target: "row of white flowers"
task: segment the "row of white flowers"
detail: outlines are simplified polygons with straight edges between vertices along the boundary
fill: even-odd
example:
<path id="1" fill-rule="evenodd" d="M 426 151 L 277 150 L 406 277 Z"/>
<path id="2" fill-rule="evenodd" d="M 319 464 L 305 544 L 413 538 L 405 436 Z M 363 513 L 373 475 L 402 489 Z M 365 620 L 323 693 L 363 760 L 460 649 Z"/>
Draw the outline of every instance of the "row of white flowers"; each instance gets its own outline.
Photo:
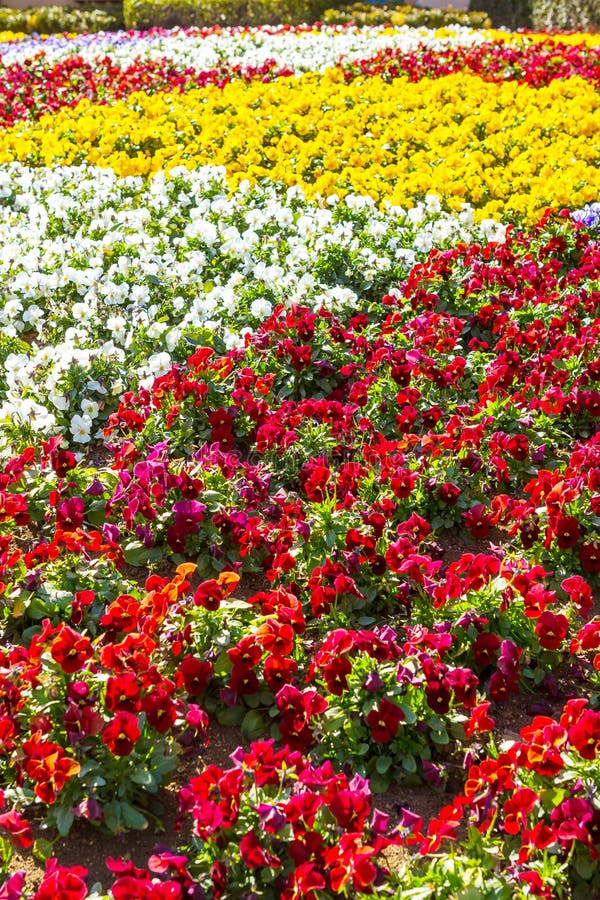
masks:
<path id="1" fill-rule="evenodd" d="M 93 437 L 127 385 L 154 378 L 188 356 L 196 341 L 219 340 L 225 348 L 235 346 L 280 304 L 324 305 L 334 310 L 359 308 L 365 298 L 376 297 L 394 287 L 431 248 L 461 241 L 503 238 L 504 227 L 490 220 L 474 226 L 470 207 L 457 216 L 445 213 L 433 195 L 409 211 L 395 206 L 380 211 L 369 197 L 324 198 L 319 202 L 308 202 L 299 189 L 268 184 L 252 188 L 244 182 L 234 194 L 228 190 L 224 169 L 209 166 L 191 172 L 183 168 L 148 179 L 118 177 L 110 170 L 87 167 L 30 168 L 14 163 L 0 167 L 0 224 L 4 238 L 0 260 L 0 423 L 6 441 L 16 429 L 47 433 L 60 431 L 80 445 Z"/>
<path id="2" fill-rule="evenodd" d="M 223 65 L 260 66 L 270 59 L 296 72 L 321 71 L 337 64 L 340 59 L 351 60 L 370 57 L 387 47 L 406 52 L 414 51 L 420 45 L 439 50 L 454 46 L 471 46 L 486 41 L 486 32 L 455 26 L 437 30 L 422 28 L 345 27 L 324 26 L 313 30 L 286 30 L 269 28 L 239 29 L 224 29 L 214 32 L 207 32 L 196 29 L 176 29 L 163 31 L 102 33 L 69 37 L 59 36 L 0 44 L 2 66 L 23 62 L 41 52 L 48 63 L 77 55 L 90 62 L 108 55 L 114 63 L 121 66 L 129 65 L 136 59 L 147 60 L 170 59 L 180 68 L 191 66 L 200 72 Z"/>

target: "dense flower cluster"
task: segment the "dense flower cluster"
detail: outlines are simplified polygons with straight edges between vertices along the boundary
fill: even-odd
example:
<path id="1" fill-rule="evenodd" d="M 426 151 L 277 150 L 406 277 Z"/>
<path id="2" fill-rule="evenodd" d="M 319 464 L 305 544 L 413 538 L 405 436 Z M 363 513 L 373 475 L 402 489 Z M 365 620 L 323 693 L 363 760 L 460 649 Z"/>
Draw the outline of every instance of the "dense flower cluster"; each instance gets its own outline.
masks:
<path id="1" fill-rule="evenodd" d="M 600 626 L 596 595 L 600 570 L 600 260 L 597 165 L 597 40 L 468 32 L 305 27 L 136 33 L 4 43 L 4 128 L 0 135 L 0 282 L 0 620 L 0 896 L 6 900 L 279 897 L 290 900 L 363 896 L 524 898 L 592 895 L 600 887 Z M 180 790 L 176 845 L 157 847 L 145 868 L 111 857 L 103 886 L 92 887 L 85 867 L 63 867 L 52 842 L 87 822 L 114 833 L 155 826 L 161 819 L 160 791 L 184 757 L 195 770 Z M 449 800 L 428 823 L 406 808 L 392 822 L 372 797 L 397 785 L 426 785 Z M 241 744 L 226 766 L 203 762 L 213 721 L 237 728 Z M 10 858 L 34 843 L 47 864 L 38 889 L 30 889 Z M 511 736 L 496 726 L 509 699 L 534 718 Z"/>
<path id="2" fill-rule="evenodd" d="M 136 93 L 109 106 L 81 101 L 73 110 L 64 108 L 34 124 L 17 125 L 0 133 L 0 162 L 16 159 L 34 165 L 91 163 L 113 168 L 120 175 L 144 175 L 180 165 L 193 167 L 214 163 L 225 166 L 234 186 L 266 178 L 302 187 L 308 196 L 345 195 L 349 190 L 403 206 L 431 191 L 444 195 L 451 208 L 458 209 L 464 201 L 476 205 L 478 218 L 510 214 L 532 219 L 551 203 L 580 205 L 595 198 L 596 150 L 588 138 L 596 131 L 599 100 L 594 85 L 576 77 L 537 88 L 517 82 L 492 83 L 464 73 L 411 83 L 406 76 L 387 81 L 378 75 L 345 83 L 342 71 L 331 69 L 321 75 L 309 74 L 270 83 L 234 81 L 221 87 L 210 85 L 184 93 Z M 454 112 L 449 121 L 446 107 L 451 101 Z"/>
<path id="3" fill-rule="evenodd" d="M 0 269 L 6 288 L 0 342 L 0 415 L 11 418 L 18 429 L 6 428 L 4 435 L 22 443 L 27 434 L 63 431 L 74 444 L 88 444 L 127 387 L 135 387 L 140 376 L 153 378 L 188 356 L 191 341 L 212 336 L 228 347 L 241 343 L 245 331 L 256 326 L 281 302 L 301 302 L 351 310 L 361 296 L 375 296 L 395 284 L 432 248 L 504 233 L 503 227 L 491 221 L 473 226 L 473 211 L 466 207 L 457 215 L 446 214 L 433 194 L 411 208 L 378 211 L 370 198 L 348 195 L 343 202 L 308 203 L 301 192 L 270 184 L 251 190 L 247 182 L 232 193 L 221 168 L 206 167 L 190 172 L 183 168 L 147 182 L 140 178 L 118 178 L 108 169 L 64 167 L 37 172 L 15 163 L 0 168 L 0 219 L 7 234 Z"/>
<path id="4" fill-rule="evenodd" d="M 91 59 L 76 55 L 55 59 L 41 49 L 31 58 L 4 65 L 0 94 L 2 101 L 0 120 L 5 127 L 23 119 L 36 118 L 65 106 L 72 106 L 83 98 L 97 102 L 109 102 L 137 91 L 148 93 L 177 89 L 182 92 L 209 84 L 222 86 L 235 79 L 268 81 L 318 67 L 318 59 L 292 54 L 296 68 L 291 69 L 280 51 L 273 59 L 265 57 L 257 64 L 232 63 L 219 57 L 209 57 L 183 66 L 168 45 L 171 56 L 142 55 L 128 59 L 113 59 L 111 53 Z M 600 51 L 597 47 L 558 45 L 550 40 L 533 50 L 528 46 L 506 44 L 500 41 L 462 45 L 451 43 L 442 48 L 425 39 L 413 51 L 393 42 L 374 56 L 348 61 L 360 48 L 354 45 L 338 60 L 346 79 L 378 74 L 390 79 L 406 73 L 412 82 L 424 78 L 440 77 L 464 70 L 473 72 L 487 81 L 517 80 L 535 86 L 575 76 L 598 83 Z"/>

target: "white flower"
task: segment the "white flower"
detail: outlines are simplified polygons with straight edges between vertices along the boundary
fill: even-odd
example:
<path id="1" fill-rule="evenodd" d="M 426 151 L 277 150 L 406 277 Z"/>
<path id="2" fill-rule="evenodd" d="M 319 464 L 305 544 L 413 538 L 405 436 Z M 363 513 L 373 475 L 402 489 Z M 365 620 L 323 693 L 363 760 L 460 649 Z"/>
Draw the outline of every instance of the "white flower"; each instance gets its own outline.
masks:
<path id="1" fill-rule="evenodd" d="M 74 441 L 77 443 L 88 443 L 90 440 L 90 434 L 92 426 L 92 421 L 89 415 L 84 413 L 82 416 L 76 414 L 72 417 L 71 422 L 69 427 Z"/>
<path id="2" fill-rule="evenodd" d="M 491 242 L 503 242 L 505 238 L 507 226 L 492 219 L 483 219 L 479 224 L 480 231 L 486 239 Z"/>
<path id="3" fill-rule="evenodd" d="M 69 404 L 68 400 L 66 396 L 60 394 L 50 393 L 49 398 L 50 402 L 59 410 L 64 411 L 68 409 Z"/>
<path id="4" fill-rule="evenodd" d="M 91 400 L 87 398 L 83 398 L 81 402 L 81 407 L 83 414 L 87 416 L 91 419 L 95 419 L 98 415 L 99 411 L 99 404 L 95 401 Z"/>
<path id="5" fill-rule="evenodd" d="M 259 319 L 265 319 L 272 313 L 272 305 L 265 298 L 258 298 L 253 301 L 250 307 L 250 311 L 253 316 Z"/>
<path id="6" fill-rule="evenodd" d="M 170 354 L 166 352 L 160 352 L 150 356 L 147 363 L 146 371 L 154 376 L 159 377 L 167 373 L 171 369 L 172 363 Z"/>
<path id="7" fill-rule="evenodd" d="M 29 323 L 33 329 L 39 329 L 44 322 L 44 313 L 42 309 L 35 304 L 33 304 L 27 308 L 23 314 L 23 321 Z"/>

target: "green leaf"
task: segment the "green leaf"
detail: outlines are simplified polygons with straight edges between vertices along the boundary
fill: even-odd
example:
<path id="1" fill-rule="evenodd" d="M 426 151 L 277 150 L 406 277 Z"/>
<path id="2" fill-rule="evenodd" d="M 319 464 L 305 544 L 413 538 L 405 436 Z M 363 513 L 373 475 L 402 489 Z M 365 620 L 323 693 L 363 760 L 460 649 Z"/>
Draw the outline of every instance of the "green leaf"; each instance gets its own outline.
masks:
<path id="1" fill-rule="evenodd" d="M 121 804 L 117 801 L 111 801 L 103 807 L 103 817 L 104 823 L 107 829 L 114 834 L 117 834 L 121 829 Z"/>
<path id="2" fill-rule="evenodd" d="M 121 802 L 121 815 L 123 823 L 127 828 L 138 830 L 142 830 L 148 827 L 148 821 L 142 813 L 130 804 L 126 802 Z"/>
<path id="3" fill-rule="evenodd" d="M 128 565 L 135 567 L 141 567 L 146 565 L 152 561 L 159 561 L 162 557 L 163 551 L 158 547 L 148 549 L 137 542 L 128 542 L 123 548 L 123 556 Z"/>
<path id="4" fill-rule="evenodd" d="M 35 858 L 45 861 L 54 855 L 54 842 L 43 838 L 39 838 L 35 840 L 32 851 Z"/>
<path id="5" fill-rule="evenodd" d="M 392 765 L 393 761 L 390 756 L 379 756 L 376 761 L 376 771 L 382 775 L 386 773 Z"/>
<path id="6" fill-rule="evenodd" d="M 164 755 L 162 749 L 160 752 L 153 755 L 151 761 L 151 773 L 153 777 L 153 786 L 157 786 L 162 780 L 165 775 L 169 774 L 175 770 L 177 766 L 177 758 L 176 754 Z"/>
<path id="7" fill-rule="evenodd" d="M 68 834 L 74 821 L 75 817 L 69 808 L 58 808 L 56 815 L 56 823 L 59 834 L 64 837 Z"/>
<path id="8" fill-rule="evenodd" d="M 371 789 L 374 793 L 383 793 L 388 790 L 392 779 L 387 775 L 381 774 L 376 771 L 371 774 L 369 781 Z"/>
<path id="9" fill-rule="evenodd" d="M 27 606 L 25 599 L 22 594 L 14 600 L 12 606 L 11 613 L 13 618 L 19 618 L 23 616 L 26 610 Z"/>
<path id="10" fill-rule="evenodd" d="M 446 731 L 431 731 L 430 736 L 433 743 L 440 745 L 447 745 L 450 739 Z"/>
<path id="11" fill-rule="evenodd" d="M 445 729 L 445 724 L 443 720 L 437 716 L 434 715 L 429 718 L 427 723 L 432 730 L 437 731 L 441 731 Z"/>
<path id="12" fill-rule="evenodd" d="M 413 709 L 409 705 L 405 704 L 399 704 L 400 707 L 404 714 L 405 718 L 405 725 L 413 725 L 416 721 L 417 717 Z"/>
<path id="13" fill-rule="evenodd" d="M 256 709 L 262 705 L 259 692 L 253 694 L 249 694 L 244 697 L 245 701 L 248 707 L 252 709 Z"/>
<path id="14" fill-rule="evenodd" d="M 219 711 L 217 714 L 217 719 L 220 724 L 227 726 L 235 726 L 240 725 L 244 718 L 245 714 L 244 708 L 240 706 L 236 706 L 234 707 L 229 707 Z"/>
<path id="15" fill-rule="evenodd" d="M 145 786 L 153 784 L 154 780 L 152 773 L 147 770 L 140 768 L 136 768 L 128 776 L 132 782 Z"/>
<path id="16" fill-rule="evenodd" d="M 411 754 L 406 754 L 402 759 L 402 767 L 406 773 L 414 774 L 417 770 L 417 765 L 415 757 Z"/>
<path id="17" fill-rule="evenodd" d="M 250 740 L 255 740 L 259 738 L 263 735 L 265 728 L 263 718 L 260 713 L 254 710 L 250 710 L 246 714 L 243 719 L 241 726 L 242 734 Z"/>
<path id="18" fill-rule="evenodd" d="M 86 512 L 86 518 L 89 523 L 98 527 L 105 523 L 104 522 L 106 517 L 105 513 L 106 507 L 106 501 L 102 500 L 98 500 L 92 503 Z"/>
<path id="19" fill-rule="evenodd" d="M 580 855 L 578 854 L 574 861 L 574 867 L 580 877 L 586 881 L 590 880 L 597 868 L 596 864 L 592 861 L 588 855 Z"/>
<path id="20" fill-rule="evenodd" d="M 274 696 L 272 692 L 266 689 L 259 692 L 258 697 L 260 698 L 261 704 L 266 707 L 272 706 L 274 703 Z"/>
<path id="21" fill-rule="evenodd" d="M 214 662 L 214 673 L 216 676 L 223 675 L 227 675 L 231 670 L 232 664 L 226 650 L 223 650 Z"/>
<path id="22" fill-rule="evenodd" d="M 222 502 L 224 498 L 222 494 L 216 491 L 212 490 L 206 490 L 202 492 L 201 498 L 203 502 L 208 504 L 213 503 L 218 503 Z"/>

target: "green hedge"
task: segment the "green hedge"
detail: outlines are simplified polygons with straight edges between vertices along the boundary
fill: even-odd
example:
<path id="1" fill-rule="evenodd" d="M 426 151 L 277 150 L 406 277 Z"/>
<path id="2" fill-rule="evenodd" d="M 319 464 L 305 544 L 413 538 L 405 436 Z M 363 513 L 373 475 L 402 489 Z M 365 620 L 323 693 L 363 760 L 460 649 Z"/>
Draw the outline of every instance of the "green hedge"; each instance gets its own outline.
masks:
<path id="1" fill-rule="evenodd" d="M 37 33 L 46 34 L 68 32 L 74 33 L 108 31 L 122 27 L 122 19 L 119 8 L 115 6 L 114 12 L 95 9 L 76 9 L 64 7 L 43 6 L 35 8 L 21 10 L 4 8 L 0 7 L 0 31 L 23 32 L 27 34 Z"/>
<path id="2" fill-rule="evenodd" d="M 534 28 L 541 31 L 558 30 L 595 30 L 600 28 L 600 0 L 532 0 L 532 23 Z"/>
<path id="3" fill-rule="evenodd" d="M 491 23 L 486 13 L 476 11 L 468 12 L 451 9 L 435 9 L 417 8 L 403 4 L 388 3 L 382 6 L 374 6 L 364 2 L 357 2 L 350 5 L 345 5 L 335 9 L 328 9 L 323 13 L 322 20 L 328 24 L 344 24 L 350 22 L 360 25 L 373 25 L 390 23 L 394 25 L 405 25 L 415 27 L 430 27 L 435 28 L 453 24 L 459 24 L 474 28 L 488 27 Z"/>
<path id="4" fill-rule="evenodd" d="M 331 0 L 123 0 L 123 14 L 126 27 L 133 29 L 143 29 L 155 26 L 168 27 L 180 26 L 243 25 L 253 25 L 285 23 L 295 24 L 318 21 Z"/>
<path id="5" fill-rule="evenodd" d="M 532 0 L 471 0 L 471 5 L 479 11 L 484 12 L 489 16 L 494 27 L 506 27 L 512 30 L 531 27 L 532 22 L 531 13 Z"/>

